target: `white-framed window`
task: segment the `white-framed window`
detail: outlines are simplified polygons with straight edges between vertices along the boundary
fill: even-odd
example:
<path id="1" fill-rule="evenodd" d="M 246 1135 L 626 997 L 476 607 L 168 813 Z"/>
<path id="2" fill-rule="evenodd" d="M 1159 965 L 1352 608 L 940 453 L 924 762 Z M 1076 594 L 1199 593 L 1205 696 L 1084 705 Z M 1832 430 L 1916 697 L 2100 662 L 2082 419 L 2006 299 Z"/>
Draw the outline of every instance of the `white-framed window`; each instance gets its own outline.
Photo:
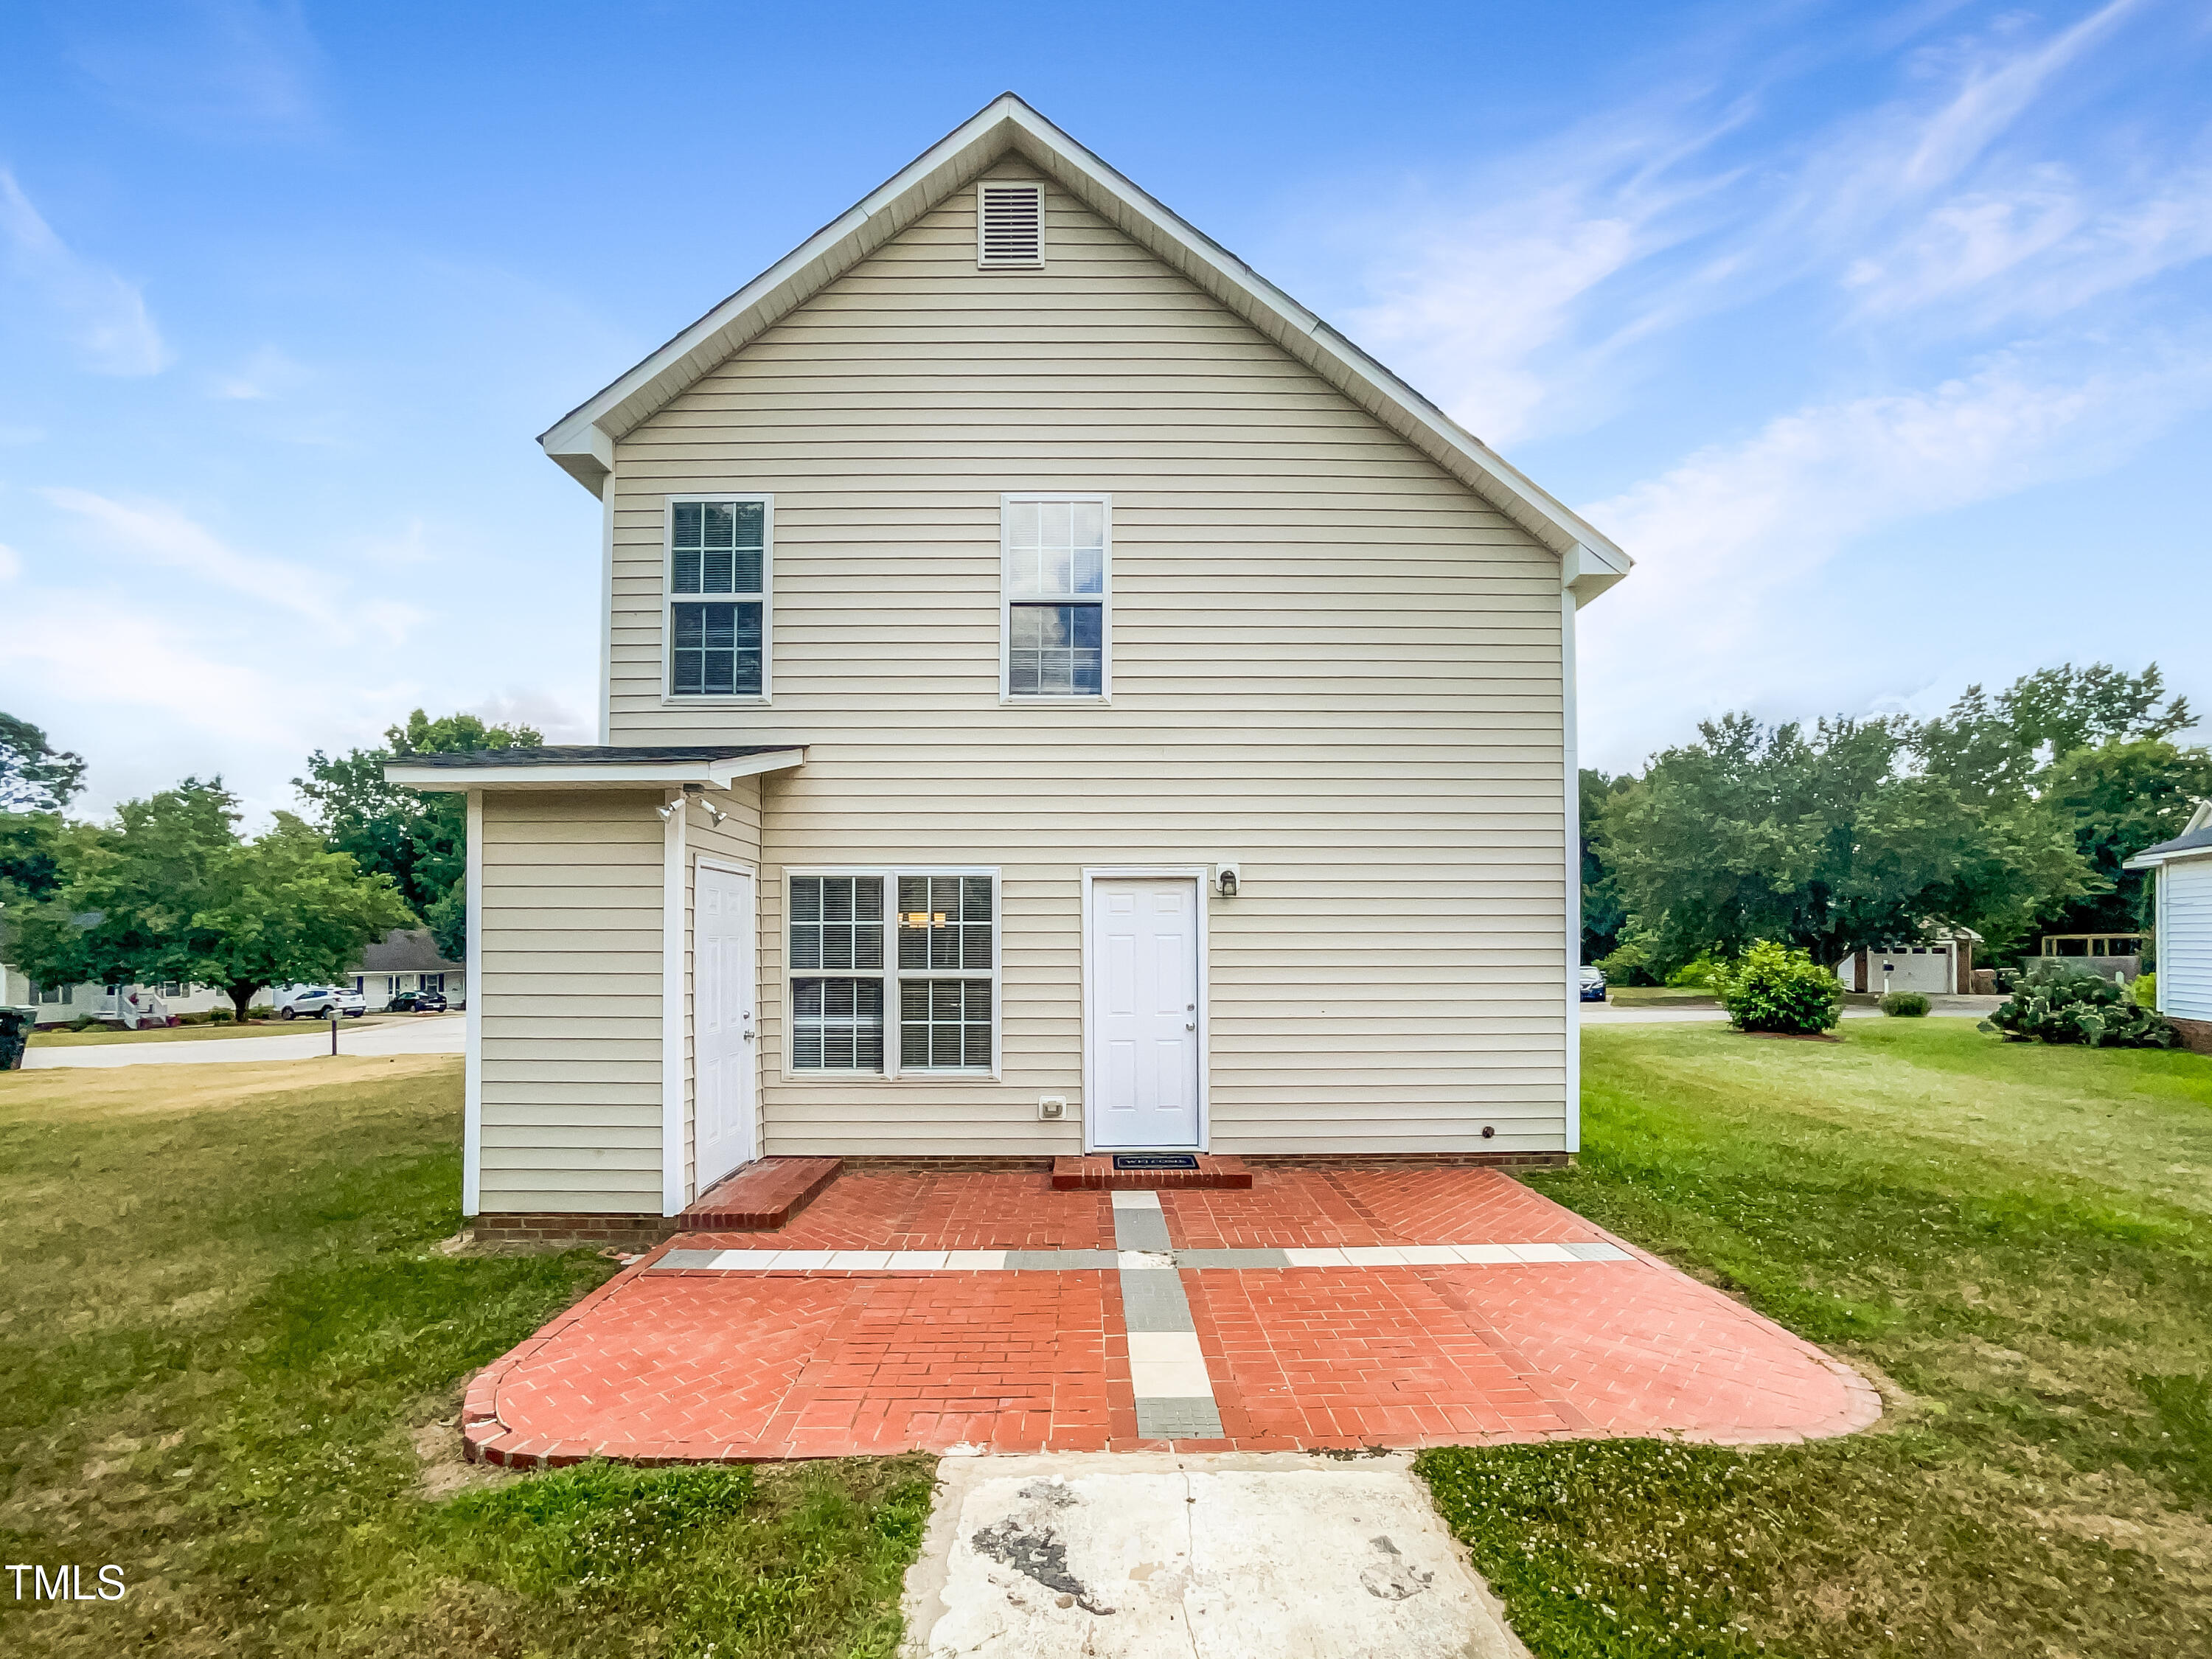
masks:
<path id="1" fill-rule="evenodd" d="M 1103 700 L 1110 694 L 1111 569 L 1110 496 L 1012 494 L 1002 495 L 1002 696 L 1008 700 Z"/>
<path id="2" fill-rule="evenodd" d="M 665 587 L 667 696 L 672 700 L 753 700 L 769 696 L 773 497 L 764 495 L 672 496 L 667 501 Z"/>
<path id="3" fill-rule="evenodd" d="M 994 870 L 911 868 L 787 872 L 787 1070 L 794 1075 L 869 1074 L 887 1077 L 996 1073 L 999 882 Z"/>
<path id="4" fill-rule="evenodd" d="M 419 990 L 422 992 L 434 992 L 442 994 L 444 988 L 444 974 L 422 974 L 419 979 Z"/>

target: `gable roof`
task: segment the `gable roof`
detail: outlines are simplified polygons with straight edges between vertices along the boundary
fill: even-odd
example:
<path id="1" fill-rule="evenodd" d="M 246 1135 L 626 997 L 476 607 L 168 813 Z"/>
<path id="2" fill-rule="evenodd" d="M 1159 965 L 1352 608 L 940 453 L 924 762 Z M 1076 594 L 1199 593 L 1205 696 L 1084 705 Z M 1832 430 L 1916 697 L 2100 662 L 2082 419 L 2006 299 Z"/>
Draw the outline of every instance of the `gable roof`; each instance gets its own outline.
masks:
<path id="1" fill-rule="evenodd" d="M 465 964 L 446 958 L 438 948 L 429 928 L 393 929 L 380 940 L 364 946 L 356 971 L 383 972 L 447 972 L 465 970 Z"/>
<path id="2" fill-rule="evenodd" d="M 1560 557 L 1563 580 L 1583 603 L 1628 574 L 1632 561 L 1618 547 L 1450 419 L 1438 407 L 1334 329 L 1089 151 L 1012 93 L 1004 94 L 796 249 L 550 428 L 538 441 L 551 458 L 598 495 L 614 461 L 614 445 L 685 389 L 1008 155 L 1015 155 L 1285 350 Z"/>

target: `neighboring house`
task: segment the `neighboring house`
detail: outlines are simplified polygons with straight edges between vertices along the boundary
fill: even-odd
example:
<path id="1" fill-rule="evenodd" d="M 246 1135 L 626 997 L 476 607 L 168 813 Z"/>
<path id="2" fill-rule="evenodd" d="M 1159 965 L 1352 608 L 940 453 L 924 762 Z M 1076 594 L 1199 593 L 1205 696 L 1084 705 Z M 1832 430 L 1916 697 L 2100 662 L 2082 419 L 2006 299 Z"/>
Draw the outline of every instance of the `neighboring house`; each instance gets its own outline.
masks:
<path id="1" fill-rule="evenodd" d="M 137 997 L 142 1006 L 171 1015 L 203 1012 L 217 1006 L 230 1007 L 229 998 L 216 987 L 170 981 L 152 985 L 106 985 L 94 981 L 56 987 L 40 986 L 15 967 L 0 965 L 0 1005 L 35 1007 L 40 1028 L 68 1024 L 81 1018 L 112 1018 L 118 1014 L 118 998 Z"/>
<path id="2" fill-rule="evenodd" d="M 369 1011 L 382 1009 L 401 993 L 433 990 L 441 992 L 456 1007 L 465 1001 L 466 992 L 465 964 L 450 960 L 441 954 L 428 928 L 393 929 L 383 939 L 367 947 L 350 980 L 354 989 L 364 995 Z"/>
<path id="3" fill-rule="evenodd" d="M 2123 867 L 2154 872 L 2157 1006 L 2179 1029 L 2190 1048 L 2212 1054 L 2212 800 L 2200 803 L 2179 836 L 2144 849 Z"/>
<path id="4" fill-rule="evenodd" d="M 1973 988 L 1972 954 L 1981 935 L 1968 929 L 1935 929 L 1917 943 L 1899 943 L 1862 949 L 1843 958 L 1836 966 L 1836 974 L 1849 990 L 1860 993 L 1914 992 L 1928 994 L 1968 994 Z"/>
<path id="5" fill-rule="evenodd" d="M 470 980 L 465 1200 L 481 1231 L 562 1224 L 651 1234 L 734 1167 L 766 1154 L 1029 1167 L 1092 1149 L 1188 1149 L 1249 1157 L 1559 1161 L 1578 1146 L 1574 612 L 1628 571 L 1622 552 L 1343 337 L 1010 94 L 994 104 L 546 434 L 543 447 L 604 503 L 599 744 L 409 757 L 388 779 L 468 793 Z"/>

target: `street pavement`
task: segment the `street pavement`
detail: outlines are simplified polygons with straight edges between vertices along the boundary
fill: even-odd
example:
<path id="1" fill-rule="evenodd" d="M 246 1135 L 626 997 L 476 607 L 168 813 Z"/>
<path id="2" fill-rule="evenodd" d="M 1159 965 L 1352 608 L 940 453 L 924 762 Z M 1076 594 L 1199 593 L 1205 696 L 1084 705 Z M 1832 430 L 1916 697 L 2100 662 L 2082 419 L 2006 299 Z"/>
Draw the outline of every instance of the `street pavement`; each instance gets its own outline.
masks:
<path id="1" fill-rule="evenodd" d="M 309 1060 L 331 1054 L 331 1035 L 326 1023 L 314 1022 L 303 1030 L 276 1035 L 59 1047 L 31 1046 L 24 1056 L 24 1069 L 109 1067 L 149 1064 L 239 1064 Z M 453 1013 L 411 1018 L 373 1026 L 341 1022 L 337 1048 L 341 1055 L 374 1057 L 422 1054 L 462 1054 L 465 1046 L 465 1014 Z"/>

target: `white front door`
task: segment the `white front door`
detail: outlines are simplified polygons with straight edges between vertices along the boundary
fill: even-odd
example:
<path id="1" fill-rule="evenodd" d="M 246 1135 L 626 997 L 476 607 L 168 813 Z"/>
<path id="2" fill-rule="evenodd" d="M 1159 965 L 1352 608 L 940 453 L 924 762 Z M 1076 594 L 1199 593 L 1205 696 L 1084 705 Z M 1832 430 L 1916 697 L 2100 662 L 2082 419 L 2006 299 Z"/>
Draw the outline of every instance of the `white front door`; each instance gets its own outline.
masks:
<path id="1" fill-rule="evenodd" d="M 755 897 L 751 876 L 702 864 L 696 871 L 693 975 L 696 1184 L 702 1194 L 718 1178 L 754 1157 L 756 1061 Z"/>
<path id="2" fill-rule="evenodd" d="M 1086 1117 L 1090 1146 L 1100 1148 L 1196 1149 L 1199 1143 L 1198 888 L 1194 878 L 1097 878 L 1092 888 L 1091 959 L 1092 977 Z"/>

